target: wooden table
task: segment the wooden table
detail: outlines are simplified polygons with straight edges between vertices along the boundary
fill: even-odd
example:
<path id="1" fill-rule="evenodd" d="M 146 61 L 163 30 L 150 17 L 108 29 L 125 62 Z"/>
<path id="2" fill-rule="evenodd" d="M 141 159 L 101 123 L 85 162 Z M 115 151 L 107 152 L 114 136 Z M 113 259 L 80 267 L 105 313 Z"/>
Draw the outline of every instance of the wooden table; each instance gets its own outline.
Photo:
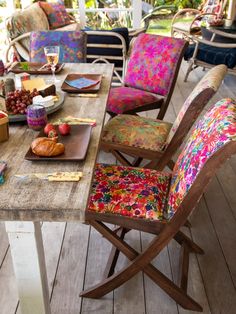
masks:
<path id="1" fill-rule="evenodd" d="M 103 75 L 101 87 L 96 98 L 69 97 L 67 93 L 62 109 L 49 116 L 49 120 L 70 115 L 82 118 L 96 119 L 96 125 L 93 129 L 88 151 L 85 160 L 80 162 L 66 162 L 47 161 L 33 162 L 23 159 L 32 141 L 38 133 L 21 124 L 10 125 L 10 139 L 6 142 L 0 143 L 0 159 L 8 162 L 8 169 L 4 185 L 0 186 L 0 219 L 5 221 L 10 243 L 14 269 L 17 280 L 21 310 L 22 314 L 51 314 L 50 308 L 48 288 L 40 223 L 42 221 L 84 221 L 84 214 L 90 190 L 99 144 L 100 137 L 105 115 L 105 110 L 114 66 L 105 64 L 66 64 L 62 72 L 56 75 L 63 81 L 67 73 L 91 73 Z M 78 182 L 50 182 L 37 180 L 23 181 L 14 177 L 15 174 L 43 172 L 54 172 L 57 171 L 83 171 L 83 178 Z"/>

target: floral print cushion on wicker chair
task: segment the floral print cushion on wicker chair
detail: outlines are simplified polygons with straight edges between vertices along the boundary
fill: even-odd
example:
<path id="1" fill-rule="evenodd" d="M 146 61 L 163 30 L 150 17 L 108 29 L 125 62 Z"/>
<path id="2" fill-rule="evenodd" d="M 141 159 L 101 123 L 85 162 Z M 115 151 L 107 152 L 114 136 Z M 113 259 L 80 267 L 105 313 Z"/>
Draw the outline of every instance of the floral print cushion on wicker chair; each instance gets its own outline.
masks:
<path id="1" fill-rule="evenodd" d="M 236 122 L 235 118 L 236 114 L 236 103 L 231 99 L 224 99 L 217 102 L 215 106 L 213 106 L 197 124 L 191 136 L 188 140 L 184 149 L 179 156 L 174 168 L 171 182 L 168 206 L 168 218 L 173 216 L 191 187 L 197 176 L 209 158 L 224 145 L 232 140 L 236 140 Z"/>
<path id="2" fill-rule="evenodd" d="M 59 62 L 61 63 L 65 62 L 70 63 L 80 63 L 86 61 L 86 54 L 87 34 L 82 31 L 41 31 L 37 32 L 32 32 L 30 36 L 30 62 L 37 62 L 46 63 L 46 59 L 44 51 L 44 46 L 55 46 L 59 45 L 60 47 Z"/>
<path id="3" fill-rule="evenodd" d="M 135 88 L 121 87 L 111 88 L 110 92 L 107 107 L 107 111 L 109 112 L 113 112 L 117 114 L 123 113 L 124 111 L 128 111 L 133 109 L 136 108 L 141 107 L 144 105 L 158 101 L 162 98 L 145 91 L 136 89 Z"/>
<path id="4" fill-rule="evenodd" d="M 98 164 L 95 171 L 95 176 L 90 197 L 88 209 L 92 211 L 103 213 L 110 213 L 124 216 L 142 218 L 154 220 L 163 220 L 163 212 L 168 191 L 170 179 L 170 174 L 154 170 L 110 165 Z"/>
<path id="5" fill-rule="evenodd" d="M 104 128 L 102 140 L 105 142 L 124 145 L 141 148 L 154 151 L 162 151 L 165 145 L 167 137 L 171 128 L 172 124 L 165 121 L 148 118 L 141 117 L 133 115 L 127 115 L 119 115 L 108 121 Z"/>

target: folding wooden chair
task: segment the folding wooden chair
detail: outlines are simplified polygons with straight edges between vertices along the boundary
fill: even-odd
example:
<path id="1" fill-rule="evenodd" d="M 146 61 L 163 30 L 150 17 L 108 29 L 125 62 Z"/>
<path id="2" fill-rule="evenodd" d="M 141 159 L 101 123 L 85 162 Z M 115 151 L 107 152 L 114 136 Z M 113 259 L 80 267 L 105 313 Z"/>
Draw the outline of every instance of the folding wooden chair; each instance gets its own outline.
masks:
<path id="1" fill-rule="evenodd" d="M 98 298 L 103 296 L 124 283 L 140 271 L 145 273 L 171 297 L 184 308 L 189 310 L 202 311 L 202 307 L 187 294 L 187 285 L 189 258 L 191 252 L 203 254 L 203 250 L 179 230 L 185 223 L 189 215 L 197 204 L 212 177 L 223 162 L 232 155 L 236 153 L 236 102 L 230 99 L 224 99 L 216 103 L 196 125 L 176 163 L 172 174 L 149 169 L 145 169 L 98 164 L 95 173 L 95 177 L 86 214 L 86 221 L 97 230 L 131 261 L 129 265 L 113 274 L 114 263 L 110 262 L 107 273 L 108 277 L 93 287 L 80 293 L 82 297 Z M 173 238 L 182 246 L 182 273 L 180 286 L 178 286 L 152 265 L 151 262 Z M 132 228 L 157 235 L 143 252 L 139 253 L 123 240 L 124 236 Z M 111 223 L 119 226 L 115 231 L 110 229 L 103 223 Z M 119 235 L 121 228 L 124 232 Z"/>
<path id="2" fill-rule="evenodd" d="M 210 70 L 201 80 L 186 100 L 173 125 L 165 121 L 148 118 L 132 115 L 119 115 L 113 118 L 105 125 L 101 143 L 101 149 L 107 152 L 111 152 L 123 165 L 130 166 L 138 166 L 143 158 L 147 159 L 151 161 L 146 167 L 162 170 L 168 163 L 171 170 L 173 162 L 170 160 L 182 143 L 189 130 L 204 107 L 215 93 L 218 89 L 227 71 L 226 65 L 219 65 Z M 124 153 L 135 158 L 131 163 L 124 155 Z"/>
<path id="3" fill-rule="evenodd" d="M 184 40 L 180 39 L 149 34 L 140 34 L 135 40 L 132 46 L 131 53 L 128 63 L 126 73 L 124 79 L 124 86 L 113 88 L 110 91 L 107 107 L 107 112 L 112 116 L 123 113 L 135 114 L 139 112 L 155 109 L 159 109 L 158 119 L 162 119 L 164 116 L 173 92 L 183 55 L 188 43 Z"/>

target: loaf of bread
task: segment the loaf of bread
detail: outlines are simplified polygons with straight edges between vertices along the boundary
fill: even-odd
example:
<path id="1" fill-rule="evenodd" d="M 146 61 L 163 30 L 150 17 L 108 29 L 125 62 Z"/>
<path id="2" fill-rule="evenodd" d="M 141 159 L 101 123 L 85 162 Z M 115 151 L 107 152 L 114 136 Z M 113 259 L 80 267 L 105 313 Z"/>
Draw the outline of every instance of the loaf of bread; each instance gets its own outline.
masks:
<path id="1" fill-rule="evenodd" d="M 65 149 L 64 144 L 61 143 L 57 143 L 57 139 L 55 138 L 39 137 L 34 140 L 31 145 L 31 150 L 32 148 L 33 153 L 39 156 L 43 156 L 47 157 L 56 156 L 61 154 L 64 153 Z"/>

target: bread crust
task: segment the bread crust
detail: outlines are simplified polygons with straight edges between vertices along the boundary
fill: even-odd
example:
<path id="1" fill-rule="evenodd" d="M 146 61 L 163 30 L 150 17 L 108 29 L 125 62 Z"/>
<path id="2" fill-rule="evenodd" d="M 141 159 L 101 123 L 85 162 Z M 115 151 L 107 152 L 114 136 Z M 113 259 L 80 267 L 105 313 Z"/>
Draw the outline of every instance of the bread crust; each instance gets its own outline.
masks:
<path id="1" fill-rule="evenodd" d="M 57 156 L 65 152 L 65 148 L 64 144 L 60 143 L 57 143 L 57 139 L 55 138 L 39 137 L 34 140 L 31 145 L 31 148 L 34 154 L 35 154 L 38 156 L 44 156 L 46 157 Z"/>

